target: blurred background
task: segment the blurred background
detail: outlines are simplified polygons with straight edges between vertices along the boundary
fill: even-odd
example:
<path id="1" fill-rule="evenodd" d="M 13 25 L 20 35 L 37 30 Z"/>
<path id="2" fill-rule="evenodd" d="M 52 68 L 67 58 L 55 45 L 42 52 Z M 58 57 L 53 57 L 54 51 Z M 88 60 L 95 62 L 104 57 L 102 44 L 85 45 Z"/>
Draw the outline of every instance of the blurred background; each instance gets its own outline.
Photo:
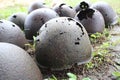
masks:
<path id="1" fill-rule="evenodd" d="M 28 8 L 28 6 L 32 3 L 36 1 L 37 1 L 39 0 L 0 0 L 0 19 L 6 18 L 13 13 L 18 12 L 27 12 Z M 44 1 L 50 8 L 54 3 L 58 3 L 63 2 L 73 7 L 78 4 L 81 0 L 40 0 L 40 1 Z M 115 1 L 111 0 L 87 0 L 90 1 L 92 3 L 99 1 L 104 1 L 108 2 L 117 13 L 118 14 L 120 14 L 120 0 L 113 0 Z"/>

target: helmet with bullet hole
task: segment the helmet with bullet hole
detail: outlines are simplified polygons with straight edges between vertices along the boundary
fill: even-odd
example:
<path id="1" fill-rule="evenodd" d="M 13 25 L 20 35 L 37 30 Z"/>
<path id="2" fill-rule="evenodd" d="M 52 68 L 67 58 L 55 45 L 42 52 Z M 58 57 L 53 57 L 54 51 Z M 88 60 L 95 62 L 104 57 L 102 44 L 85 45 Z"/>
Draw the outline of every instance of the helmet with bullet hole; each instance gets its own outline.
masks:
<path id="1" fill-rule="evenodd" d="M 75 19 L 79 21 L 81 23 L 82 23 L 85 28 L 89 34 L 95 33 L 98 32 L 102 33 L 104 31 L 105 25 L 104 19 L 101 13 L 97 10 L 90 8 L 88 7 L 90 6 L 84 8 L 76 14 Z M 89 4 L 84 3 L 86 4 L 81 4 L 81 6 L 84 5 L 84 6 Z"/>
<path id="2" fill-rule="evenodd" d="M 17 12 L 19 13 L 15 13 L 11 15 L 8 19 L 10 21 L 14 23 L 19 26 L 22 30 L 24 29 L 24 25 L 25 19 L 27 15 L 28 14 L 21 12 Z"/>
<path id="3" fill-rule="evenodd" d="M 37 62 L 40 67 L 45 68 L 50 68 L 52 70 L 61 70 L 71 68 L 74 64 L 78 64 L 79 65 L 88 62 L 91 58 L 91 46 L 88 35 L 85 29 L 82 25 L 82 24 L 73 19 L 69 17 L 60 17 L 58 18 L 57 18 L 50 20 L 43 25 L 40 29 L 39 31 L 39 35 L 37 36 L 36 45 L 35 57 Z"/>

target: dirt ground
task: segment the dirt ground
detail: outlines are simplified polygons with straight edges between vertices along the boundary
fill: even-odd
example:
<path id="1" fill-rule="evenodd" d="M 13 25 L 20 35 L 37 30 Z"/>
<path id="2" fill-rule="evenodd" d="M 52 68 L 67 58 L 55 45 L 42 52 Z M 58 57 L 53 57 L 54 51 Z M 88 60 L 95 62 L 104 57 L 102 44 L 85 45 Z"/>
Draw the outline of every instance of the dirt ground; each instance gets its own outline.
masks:
<path id="1" fill-rule="evenodd" d="M 84 76 L 87 76 L 91 78 L 91 80 L 117 80 L 113 75 L 112 77 L 112 73 L 116 71 L 120 71 L 120 44 L 116 44 L 118 45 L 114 47 L 110 47 L 110 52 L 107 54 L 111 54 L 113 56 L 109 57 L 111 61 L 110 63 L 108 62 L 104 62 L 103 64 L 96 68 L 89 70 L 86 72 L 85 72 Z M 119 40 L 120 40 L 120 26 L 114 26 L 114 28 L 110 30 L 112 31 L 110 32 L 112 36 L 111 37 L 110 41 L 115 42 Z M 80 80 L 82 79 L 77 79 Z"/>
<path id="2" fill-rule="evenodd" d="M 56 72 L 48 70 L 45 70 L 41 69 L 44 76 L 44 77 L 48 77 L 53 74 L 59 79 L 57 80 L 61 80 L 61 78 L 65 78 L 68 76 L 66 75 L 68 71 L 69 72 L 76 74 L 78 78 L 78 80 L 82 80 L 82 78 L 87 77 L 88 77 L 92 80 L 116 80 L 118 79 L 111 74 L 116 71 L 120 71 L 120 44 L 116 44 L 118 45 L 114 47 L 110 47 L 110 52 L 107 54 L 111 54 L 111 57 L 106 57 L 108 58 L 112 61 L 109 62 L 103 61 L 103 63 L 94 68 L 90 69 L 89 70 L 85 69 L 85 65 L 84 64 L 79 66 L 75 65 L 70 69 Z M 110 41 L 115 42 L 118 40 L 120 40 L 120 26 L 114 26 L 114 28 L 110 31 L 112 32 L 110 32 L 112 36 L 111 37 Z"/>

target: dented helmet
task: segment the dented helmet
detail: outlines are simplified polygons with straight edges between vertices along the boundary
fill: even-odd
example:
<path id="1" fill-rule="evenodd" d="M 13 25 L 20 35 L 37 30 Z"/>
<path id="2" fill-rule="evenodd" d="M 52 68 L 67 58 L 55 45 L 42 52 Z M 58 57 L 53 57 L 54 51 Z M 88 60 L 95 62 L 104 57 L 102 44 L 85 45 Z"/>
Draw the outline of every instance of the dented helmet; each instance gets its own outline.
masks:
<path id="1" fill-rule="evenodd" d="M 102 33 L 104 31 L 105 25 L 104 19 L 101 13 L 97 10 L 87 7 L 84 8 L 76 14 L 75 19 L 79 21 L 81 23 L 82 23 L 85 28 L 89 34 L 95 33 L 98 32 Z M 84 5 L 88 5 L 86 4 L 83 4 L 80 6 Z"/>
<path id="2" fill-rule="evenodd" d="M 85 29 L 82 24 L 73 19 L 69 17 L 60 17 L 58 18 L 57 18 L 50 20 L 43 25 L 40 29 L 39 31 L 39 35 L 37 37 L 36 44 L 35 57 L 37 62 L 40 67 L 44 68 L 48 68 L 52 70 L 61 70 L 71 68 L 74 64 L 78 64 L 79 65 L 87 62 L 91 59 L 91 55 L 92 51 L 91 50 L 91 46 L 88 35 Z"/>

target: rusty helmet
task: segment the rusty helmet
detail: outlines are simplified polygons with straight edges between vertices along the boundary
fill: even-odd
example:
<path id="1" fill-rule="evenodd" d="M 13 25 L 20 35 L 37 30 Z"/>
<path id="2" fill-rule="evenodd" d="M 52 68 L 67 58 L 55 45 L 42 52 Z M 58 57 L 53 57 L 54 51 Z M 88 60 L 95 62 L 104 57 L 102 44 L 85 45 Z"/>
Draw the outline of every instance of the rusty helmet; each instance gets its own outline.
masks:
<path id="1" fill-rule="evenodd" d="M 61 70 L 71 68 L 74 64 L 78 64 L 79 65 L 87 62 L 91 59 L 91 55 L 92 51 L 91 50 L 91 46 L 88 35 L 85 29 L 82 24 L 75 20 L 69 17 L 58 17 L 60 18 L 55 18 L 50 20 L 43 25 L 40 29 L 39 31 L 39 35 L 37 37 L 36 44 L 35 57 L 37 62 L 40 67 L 45 68 L 50 68 L 52 70 Z"/>

